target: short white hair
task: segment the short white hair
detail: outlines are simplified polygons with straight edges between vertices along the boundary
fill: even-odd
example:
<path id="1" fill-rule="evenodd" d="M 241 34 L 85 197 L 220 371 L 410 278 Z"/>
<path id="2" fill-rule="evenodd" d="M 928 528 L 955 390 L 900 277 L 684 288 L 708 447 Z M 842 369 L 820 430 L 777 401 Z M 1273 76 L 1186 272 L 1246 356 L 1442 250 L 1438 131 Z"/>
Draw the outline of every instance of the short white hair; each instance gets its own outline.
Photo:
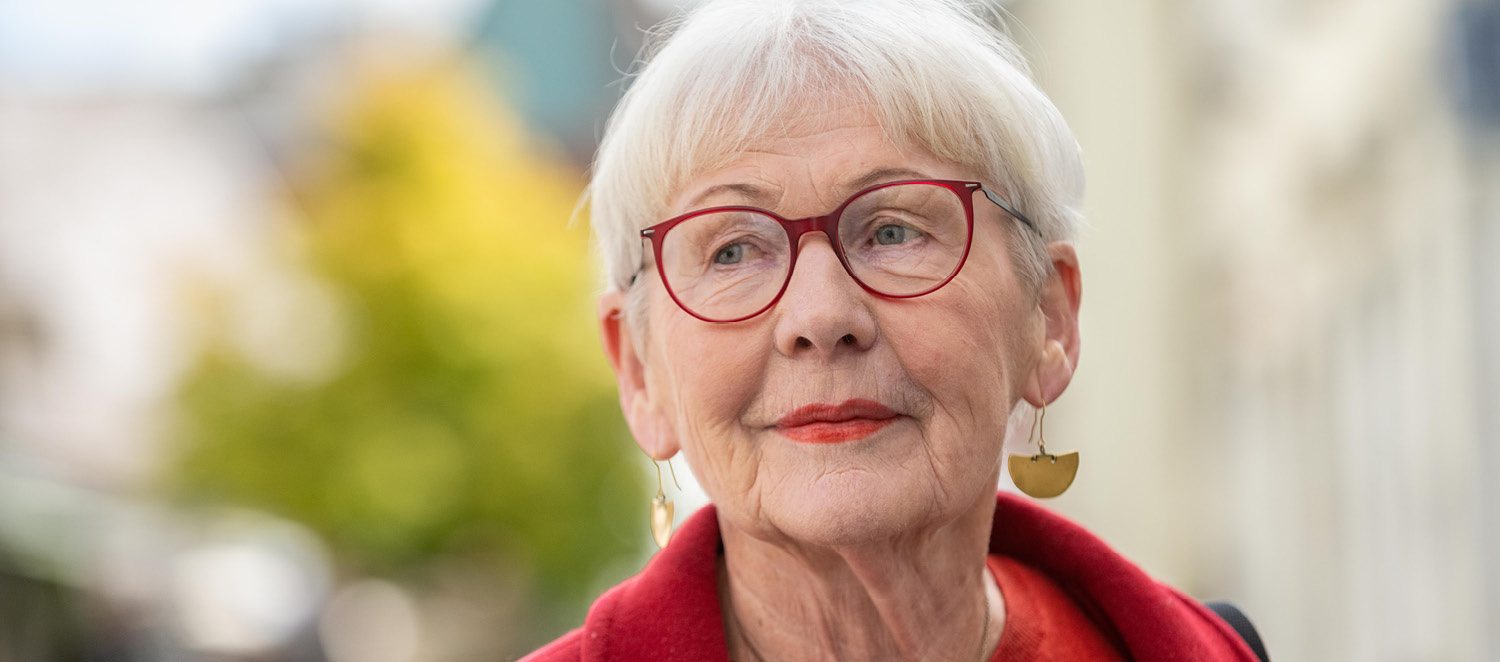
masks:
<path id="1" fill-rule="evenodd" d="M 1044 243 L 1073 238 L 1080 223 L 1084 176 L 1078 144 L 1058 111 L 1032 80 L 1017 47 L 1000 28 L 998 12 L 966 0 L 710 0 L 689 13 L 672 18 L 650 33 L 637 70 L 605 128 L 586 195 L 609 290 L 627 290 L 644 264 L 640 230 L 665 220 L 670 199 L 691 178 L 717 170 L 762 139 L 773 137 L 809 95 L 833 90 L 858 94 L 873 105 L 884 132 L 976 172 L 1036 224 L 1040 239 L 1015 222 L 1012 246 L 1023 281 L 1037 286 L 1050 270 Z M 627 304 L 627 319 L 636 316 Z"/>

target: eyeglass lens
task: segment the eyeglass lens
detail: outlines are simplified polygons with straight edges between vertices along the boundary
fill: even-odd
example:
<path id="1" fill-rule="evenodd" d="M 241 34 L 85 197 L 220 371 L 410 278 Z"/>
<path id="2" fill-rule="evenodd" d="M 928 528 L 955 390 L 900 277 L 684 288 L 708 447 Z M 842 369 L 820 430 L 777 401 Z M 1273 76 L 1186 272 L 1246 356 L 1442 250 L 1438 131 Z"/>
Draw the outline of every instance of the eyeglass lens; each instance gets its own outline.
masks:
<path id="1" fill-rule="evenodd" d="M 959 266 L 967 246 L 970 225 L 960 193 L 938 184 L 916 182 L 886 186 L 867 191 L 847 202 L 837 220 L 837 239 L 851 275 L 870 289 L 888 296 L 908 296 L 928 290 L 950 277 Z M 731 320 L 751 315 L 772 303 L 790 276 L 793 252 L 788 233 L 776 218 L 756 211 L 735 210 L 703 213 L 680 223 L 663 237 L 661 267 L 668 286 L 680 304 L 696 315 L 711 320 Z"/>

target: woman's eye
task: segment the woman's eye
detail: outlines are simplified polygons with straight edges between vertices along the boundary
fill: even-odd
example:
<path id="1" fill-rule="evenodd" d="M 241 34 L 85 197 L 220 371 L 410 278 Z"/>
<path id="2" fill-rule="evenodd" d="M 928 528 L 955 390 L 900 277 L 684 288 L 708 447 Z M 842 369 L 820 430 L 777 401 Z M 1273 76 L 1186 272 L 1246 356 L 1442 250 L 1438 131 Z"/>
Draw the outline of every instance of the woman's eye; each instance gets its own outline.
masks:
<path id="1" fill-rule="evenodd" d="M 903 243 L 915 238 L 916 232 L 910 228 L 899 225 L 883 225 L 876 229 L 874 235 L 876 243 L 880 245 L 895 245 Z"/>
<path id="2" fill-rule="evenodd" d="M 739 263 L 743 260 L 745 252 L 745 244 L 741 243 L 734 243 L 722 247 L 714 254 L 713 261 L 716 264 L 726 265 Z"/>

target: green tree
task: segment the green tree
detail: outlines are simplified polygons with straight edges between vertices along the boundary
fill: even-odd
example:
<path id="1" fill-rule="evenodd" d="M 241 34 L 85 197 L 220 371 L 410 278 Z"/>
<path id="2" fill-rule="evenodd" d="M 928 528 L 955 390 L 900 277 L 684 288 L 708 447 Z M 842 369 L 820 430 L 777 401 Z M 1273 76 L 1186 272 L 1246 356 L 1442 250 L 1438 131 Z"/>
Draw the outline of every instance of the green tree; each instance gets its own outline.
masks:
<path id="1" fill-rule="evenodd" d="M 327 538 L 343 566 L 353 572 L 401 576 L 438 555 L 478 558 L 524 571 L 543 620 L 531 642 L 578 618 L 603 570 L 639 556 L 646 529 L 642 458 L 623 429 L 611 378 L 595 335 L 591 294 L 594 284 L 584 230 L 567 227 L 580 186 L 580 175 L 536 147 L 524 129 L 463 66 L 445 65 L 424 71 L 370 76 L 335 114 L 325 145 L 291 171 L 306 173 L 292 183 L 300 261 L 334 292 L 346 334 L 337 368 L 311 382 L 278 375 L 236 348 L 222 314 L 209 323 L 207 347 L 180 387 L 180 450 L 170 478 L 175 495 L 190 502 L 246 505 L 306 523 Z"/>

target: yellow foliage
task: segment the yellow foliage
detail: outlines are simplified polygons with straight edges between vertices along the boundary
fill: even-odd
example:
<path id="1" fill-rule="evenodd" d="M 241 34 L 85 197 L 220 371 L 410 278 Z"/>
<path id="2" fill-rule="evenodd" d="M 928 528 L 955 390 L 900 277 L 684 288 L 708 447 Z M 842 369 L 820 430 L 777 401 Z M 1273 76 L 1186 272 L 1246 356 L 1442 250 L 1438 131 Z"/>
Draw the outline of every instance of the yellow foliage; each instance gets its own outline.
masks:
<path id="1" fill-rule="evenodd" d="M 273 379 L 226 347 L 212 347 L 182 388 L 186 447 L 176 479 L 185 495 L 264 508 L 304 521 L 325 534 L 349 562 L 390 570 L 420 565 L 430 554 L 498 554 L 574 601 L 601 568 L 637 551 L 644 539 L 622 540 L 611 535 L 621 520 L 645 520 L 637 498 L 647 493 L 636 472 L 618 468 L 641 459 L 623 432 L 609 372 L 594 332 L 591 271 L 585 231 L 568 223 L 583 181 L 577 171 L 535 144 L 517 117 L 490 97 L 463 63 L 450 63 L 428 69 L 368 77 L 334 116 L 327 143 L 310 175 L 294 182 L 311 269 L 336 293 L 354 331 L 343 370 L 323 383 L 290 385 Z"/>

